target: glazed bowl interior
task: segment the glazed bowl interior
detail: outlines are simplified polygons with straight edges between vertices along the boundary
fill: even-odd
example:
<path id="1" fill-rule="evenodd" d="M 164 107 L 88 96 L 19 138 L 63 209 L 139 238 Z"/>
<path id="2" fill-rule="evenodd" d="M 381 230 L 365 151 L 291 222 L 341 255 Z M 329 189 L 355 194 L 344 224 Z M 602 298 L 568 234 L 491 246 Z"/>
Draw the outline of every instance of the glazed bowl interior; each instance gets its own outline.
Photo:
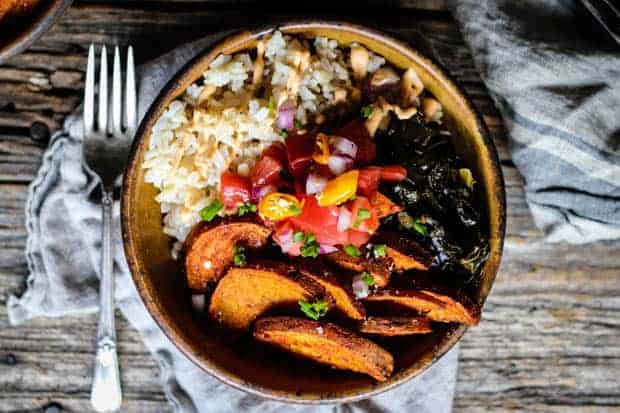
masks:
<path id="1" fill-rule="evenodd" d="M 53 24 L 71 4 L 74 0 L 43 0 L 37 7 L 32 14 L 19 21 L 19 23 L 8 28 L 0 21 L 0 65 L 11 57 L 23 51 L 47 31 Z"/>
<path id="2" fill-rule="evenodd" d="M 162 230 L 162 219 L 159 205 L 155 202 L 156 188 L 144 182 L 144 172 L 141 165 L 149 144 L 150 130 L 170 102 L 181 95 L 187 87 L 198 79 L 215 57 L 221 53 L 230 54 L 254 47 L 258 38 L 274 29 L 270 28 L 237 34 L 210 48 L 193 60 L 165 87 L 148 112 L 139 129 L 124 182 L 122 209 L 123 229 L 126 256 L 137 288 L 150 313 L 168 336 L 194 363 L 221 380 L 245 391 L 278 400 L 307 403 L 352 401 L 368 397 L 405 381 L 422 372 L 454 345 L 466 330 L 464 326 L 448 325 L 432 334 L 410 338 L 388 345 L 395 357 L 395 372 L 389 380 L 379 384 L 362 376 L 311 365 L 252 345 L 235 345 L 221 341 L 191 309 L 190 293 L 184 281 L 181 266 L 170 258 L 171 242 Z M 447 124 L 460 137 L 453 143 L 472 171 L 481 190 L 489 230 L 490 256 L 483 269 L 480 287 L 475 298 L 482 306 L 488 294 L 499 266 L 504 234 L 504 188 L 496 152 L 481 119 L 455 84 L 437 66 L 405 44 L 373 30 L 345 23 L 312 22 L 290 23 L 277 26 L 282 32 L 312 37 L 324 36 L 338 40 L 342 46 L 356 41 L 386 58 L 390 63 L 402 69 L 414 67 L 428 90 L 442 103 Z"/>

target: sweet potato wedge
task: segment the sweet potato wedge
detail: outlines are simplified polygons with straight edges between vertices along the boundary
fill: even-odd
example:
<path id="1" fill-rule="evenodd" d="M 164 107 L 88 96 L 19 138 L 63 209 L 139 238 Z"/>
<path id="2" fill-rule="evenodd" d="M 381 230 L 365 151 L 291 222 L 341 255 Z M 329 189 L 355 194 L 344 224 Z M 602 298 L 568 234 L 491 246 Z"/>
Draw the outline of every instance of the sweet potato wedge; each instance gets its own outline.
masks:
<path id="1" fill-rule="evenodd" d="M 372 243 L 387 245 L 386 252 L 387 256 L 392 259 L 394 266 L 394 271 L 400 272 L 410 270 L 427 270 L 432 262 L 432 255 L 427 249 L 412 239 L 393 231 L 383 230 L 377 233 L 371 240 Z"/>
<path id="2" fill-rule="evenodd" d="M 300 275 L 284 264 L 272 262 L 262 262 L 245 267 L 232 267 L 219 282 L 211 297 L 209 308 L 209 317 L 221 327 L 234 332 L 241 332 L 249 329 L 250 325 L 263 313 L 275 307 L 285 307 L 298 308 L 298 300 L 312 301 L 324 298 L 324 289 L 319 285 L 307 277 Z"/>
<path id="3" fill-rule="evenodd" d="M 333 271 L 322 259 L 298 259 L 295 263 L 300 273 L 312 279 L 323 287 L 328 294 L 332 297 L 336 309 L 341 313 L 347 317 L 356 320 L 363 320 L 365 317 L 365 310 L 362 304 L 356 300 L 349 288 L 346 288 Z"/>
<path id="4" fill-rule="evenodd" d="M 341 250 L 326 255 L 327 259 L 338 267 L 355 272 L 361 272 L 365 271 L 369 273 L 373 276 L 375 283 L 378 287 L 383 287 L 387 285 L 390 279 L 390 276 L 394 266 L 392 259 L 388 257 L 379 259 L 378 260 L 364 257 L 365 256 L 354 257 Z"/>
<path id="5" fill-rule="evenodd" d="M 254 337 L 259 341 L 284 349 L 304 358 L 339 369 L 348 370 L 369 375 L 377 381 L 385 381 L 392 373 L 394 366 L 394 361 L 392 355 L 381 347 L 370 341 L 334 324 L 290 317 L 270 317 L 258 320 L 254 330 Z"/>
<path id="6" fill-rule="evenodd" d="M 453 322 L 462 323 L 468 325 L 477 325 L 480 319 L 480 313 L 479 308 L 475 305 L 463 294 L 455 294 L 453 296 L 428 289 L 413 290 L 415 289 L 405 290 L 385 289 L 387 290 L 380 290 L 366 298 L 366 301 L 370 303 L 383 303 L 394 304 L 419 312 L 427 318 L 434 321 L 445 322 Z"/>
<path id="7" fill-rule="evenodd" d="M 259 248 L 265 245 L 270 234 L 271 230 L 258 224 L 245 220 L 218 220 L 214 223 L 202 223 L 190 233 L 185 245 L 185 268 L 188 285 L 194 292 L 205 292 L 208 286 L 214 284 L 221 278 L 232 263 L 234 254 L 234 246 L 239 243 L 250 248 Z"/>
<path id="8" fill-rule="evenodd" d="M 386 196 L 377 191 L 369 199 L 371 204 L 373 208 L 376 212 L 379 219 L 383 218 L 402 211 L 403 208 L 396 204 L 390 199 Z"/>
<path id="9" fill-rule="evenodd" d="M 432 328 L 428 319 L 424 317 L 369 317 L 359 324 L 359 331 L 363 333 L 389 337 L 398 336 L 418 334 L 426 334 L 432 332 Z"/>

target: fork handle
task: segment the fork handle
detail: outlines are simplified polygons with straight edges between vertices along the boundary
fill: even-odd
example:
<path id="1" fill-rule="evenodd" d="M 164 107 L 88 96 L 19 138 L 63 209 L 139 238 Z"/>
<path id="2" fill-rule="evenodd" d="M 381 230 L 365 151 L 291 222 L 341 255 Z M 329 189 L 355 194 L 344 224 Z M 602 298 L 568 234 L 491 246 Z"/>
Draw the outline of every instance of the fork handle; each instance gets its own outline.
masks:
<path id="1" fill-rule="evenodd" d="M 102 252 L 100 290 L 100 306 L 97 336 L 97 346 L 93 380 L 91 392 L 91 403 L 96 412 L 114 412 L 120 408 L 122 397 L 116 345 L 114 310 L 114 285 L 113 262 L 112 227 L 113 197 L 112 192 L 103 187 L 102 208 Z"/>

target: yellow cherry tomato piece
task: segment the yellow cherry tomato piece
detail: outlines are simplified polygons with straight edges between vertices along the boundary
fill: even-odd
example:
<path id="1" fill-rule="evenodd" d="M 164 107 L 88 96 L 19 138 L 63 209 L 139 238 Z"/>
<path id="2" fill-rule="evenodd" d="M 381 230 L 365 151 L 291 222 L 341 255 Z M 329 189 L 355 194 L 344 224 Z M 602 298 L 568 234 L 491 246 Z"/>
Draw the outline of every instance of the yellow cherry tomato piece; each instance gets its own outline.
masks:
<path id="1" fill-rule="evenodd" d="M 350 199 L 356 194 L 358 181 L 359 171 L 357 170 L 351 170 L 329 181 L 321 194 L 316 197 L 320 206 L 338 205 Z"/>
<path id="2" fill-rule="evenodd" d="M 290 217 L 300 215 L 303 206 L 295 196 L 289 194 L 274 192 L 262 197 L 259 204 L 259 214 L 264 217 L 270 220 L 279 220 Z"/>
<path id="3" fill-rule="evenodd" d="M 330 156 L 328 136 L 322 133 L 319 133 L 316 138 L 315 147 L 313 155 L 313 160 L 318 163 L 324 165 L 328 164 L 329 156 Z"/>

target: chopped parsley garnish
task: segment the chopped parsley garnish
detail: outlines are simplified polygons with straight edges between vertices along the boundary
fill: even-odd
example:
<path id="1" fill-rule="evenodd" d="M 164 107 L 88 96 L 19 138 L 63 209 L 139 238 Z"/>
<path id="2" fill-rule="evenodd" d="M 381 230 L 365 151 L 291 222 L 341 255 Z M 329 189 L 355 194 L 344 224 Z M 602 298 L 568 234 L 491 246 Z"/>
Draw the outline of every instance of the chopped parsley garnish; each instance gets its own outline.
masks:
<path id="1" fill-rule="evenodd" d="M 203 220 L 208 222 L 212 221 L 223 207 L 223 204 L 218 200 L 214 200 L 211 204 L 204 208 L 199 212 L 200 216 Z"/>
<path id="2" fill-rule="evenodd" d="M 349 244 L 344 246 L 344 251 L 349 255 L 353 257 L 359 257 L 361 254 L 360 250 L 356 247 L 353 245 Z"/>
<path id="3" fill-rule="evenodd" d="M 373 286 L 375 283 L 373 276 L 369 273 L 365 271 L 360 274 L 361 281 L 362 280 L 366 285 L 371 286 Z"/>
<path id="4" fill-rule="evenodd" d="M 328 311 L 328 304 L 326 301 L 322 300 L 310 303 L 304 300 L 299 300 L 298 302 L 301 310 L 306 316 L 314 320 L 318 320 L 321 317 L 325 316 Z"/>
<path id="5" fill-rule="evenodd" d="M 280 136 L 284 138 L 287 138 L 288 136 L 288 131 L 285 129 L 281 129 L 279 133 Z"/>
<path id="6" fill-rule="evenodd" d="M 356 219 L 353 225 L 354 228 L 358 228 L 363 220 L 365 220 L 371 217 L 371 214 L 369 210 L 365 208 L 360 208 L 358 211 Z"/>
<path id="7" fill-rule="evenodd" d="M 407 229 L 416 231 L 418 233 L 422 236 L 427 237 L 430 235 L 424 221 L 426 219 L 418 218 L 415 219 L 405 212 L 399 212 L 398 215 L 398 219 L 401 225 Z"/>
<path id="8" fill-rule="evenodd" d="M 296 119 L 294 121 L 294 127 L 297 129 L 301 129 L 303 128 L 303 124 L 300 120 Z"/>
<path id="9" fill-rule="evenodd" d="M 276 105 L 275 103 L 275 99 L 273 95 L 269 97 L 268 108 L 270 116 L 271 114 L 272 116 L 275 112 Z"/>
<path id="10" fill-rule="evenodd" d="M 363 118 L 369 118 L 373 111 L 372 106 L 368 105 L 367 106 L 363 106 L 361 109 L 361 114 Z"/>
<path id="11" fill-rule="evenodd" d="M 317 257 L 320 251 L 320 247 L 318 243 L 314 234 L 308 234 L 298 231 L 293 234 L 293 242 L 304 242 L 300 249 L 300 255 L 303 257 Z"/>
<path id="12" fill-rule="evenodd" d="M 242 266 L 246 264 L 247 262 L 245 254 L 245 249 L 243 246 L 239 246 L 235 245 L 234 247 L 234 251 L 233 262 L 235 266 Z"/>
<path id="13" fill-rule="evenodd" d="M 373 253 L 375 258 L 379 258 L 387 256 L 386 255 L 386 245 L 384 244 L 377 244 L 373 246 Z"/>
<path id="14" fill-rule="evenodd" d="M 237 212 L 239 216 L 244 216 L 244 215 L 249 213 L 253 213 L 257 211 L 257 209 L 256 205 L 246 201 L 246 202 L 239 207 Z"/>

